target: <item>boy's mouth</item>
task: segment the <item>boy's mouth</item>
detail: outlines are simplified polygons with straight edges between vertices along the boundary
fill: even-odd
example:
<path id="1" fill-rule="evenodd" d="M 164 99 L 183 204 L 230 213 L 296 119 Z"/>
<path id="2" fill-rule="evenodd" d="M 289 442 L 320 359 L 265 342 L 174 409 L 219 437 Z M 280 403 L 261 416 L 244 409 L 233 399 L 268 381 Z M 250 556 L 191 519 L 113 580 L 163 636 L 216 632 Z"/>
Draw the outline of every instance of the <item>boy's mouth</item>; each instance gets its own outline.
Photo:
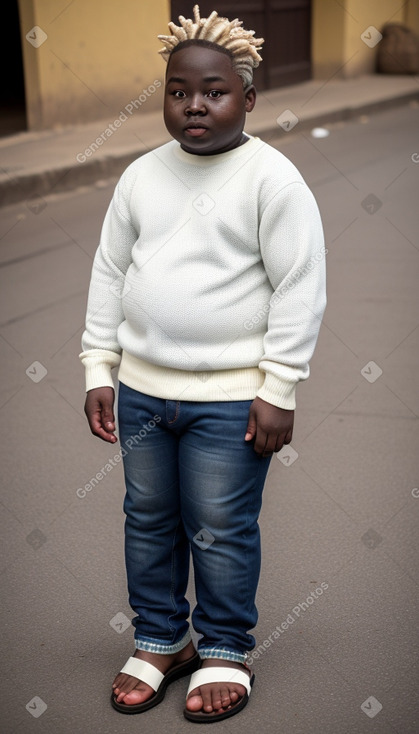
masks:
<path id="1" fill-rule="evenodd" d="M 202 136 L 206 132 L 208 128 L 198 123 L 190 123 L 184 130 L 187 134 L 193 137 L 198 137 Z"/>

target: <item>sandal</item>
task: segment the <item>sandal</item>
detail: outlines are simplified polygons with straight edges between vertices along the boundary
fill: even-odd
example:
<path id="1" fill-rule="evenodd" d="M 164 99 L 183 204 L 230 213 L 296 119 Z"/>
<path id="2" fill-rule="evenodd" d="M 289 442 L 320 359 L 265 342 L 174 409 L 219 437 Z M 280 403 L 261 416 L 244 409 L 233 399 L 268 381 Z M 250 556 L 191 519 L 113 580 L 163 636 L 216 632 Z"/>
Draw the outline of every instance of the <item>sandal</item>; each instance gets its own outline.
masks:
<path id="1" fill-rule="evenodd" d="M 230 717 L 236 714 L 240 711 L 247 705 L 254 681 L 256 675 L 252 674 L 250 680 L 248 674 L 238 669 L 227 667 L 209 667 L 200 669 L 191 676 L 190 684 L 188 688 L 187 697 L 192 690 L 208 683 L 232 682 L 239 683 L 245 687 L 247 692 L 234 704 L 218 713 L 206 713 L 202 711 L 193 712 L 185 707 L 184 712 L 185 718 L 193 722 L 206 723 L 213 723 Z"/>
<path id="2" fill-rule="evenodd" d="M 193 657 L 170 668 L 165 675 L 154 666 L 146 661 L 131 656 L 120 672 L 134 677 L 150 686 L 156 692 L 150 698 L 143 702 L 138 704 L 125 704 L 122 702 L 117 702 L 115 694 L 111 693 L 111 704 L 118 712 L 129 714 L 135 714 L 144 712 L 159 704 L 164 698 L 168 685 L 180 678 L 195 672 L 201 664 L 200 655 L 196 652 Z"/>

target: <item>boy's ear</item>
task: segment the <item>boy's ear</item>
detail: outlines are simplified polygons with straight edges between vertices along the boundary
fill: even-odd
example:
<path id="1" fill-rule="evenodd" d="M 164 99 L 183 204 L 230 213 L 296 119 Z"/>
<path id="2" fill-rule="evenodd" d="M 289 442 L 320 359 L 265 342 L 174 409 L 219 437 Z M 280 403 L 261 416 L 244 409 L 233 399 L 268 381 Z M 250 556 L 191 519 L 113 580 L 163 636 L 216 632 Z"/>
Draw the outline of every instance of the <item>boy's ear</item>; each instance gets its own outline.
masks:
<path id="1" fill-rule="evenodd" d="M 257 95 L 255 86 L 252 84 L 244 89 L 245 101 L 245 106 L 246 112 L 251 112 L 255 106 L 256 100 L 256 95 Z"/>

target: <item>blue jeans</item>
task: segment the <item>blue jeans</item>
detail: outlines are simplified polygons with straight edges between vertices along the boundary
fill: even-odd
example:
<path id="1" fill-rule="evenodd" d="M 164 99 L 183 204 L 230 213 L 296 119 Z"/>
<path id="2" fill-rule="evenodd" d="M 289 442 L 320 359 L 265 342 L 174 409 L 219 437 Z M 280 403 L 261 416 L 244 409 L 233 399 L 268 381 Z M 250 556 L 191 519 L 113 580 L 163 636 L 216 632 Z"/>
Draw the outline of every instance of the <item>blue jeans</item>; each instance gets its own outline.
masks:
<path id="1" fill-rule="evenodd" d="M 260 570 L 260 536 L 258 522 L 264 485 L 271 457 L 260 457 L 255 453 L 252 443 L 244 441 L 251 401 L 201 402 L 167 400 L 149 396 L 119 383 L 118 418 L 126 488 L 124 504 L 125 520 L 125 555 L 130 606 L 137 615 L 133 620 L 136 648 L 164 654 L 175 653 L 187 645 L 191 637 L 188 623 L 190 607 L 185 596 L 188 584 L 190 555 L 192 555 L 197 603 L 191 618 L 194 630 L 200 635 L 198 650 L 202 658 L 217 657 L 244 663 L 248 651 L 255 647 L 255 639 L 249 632 L 257 623 L 255 599 Z"/>

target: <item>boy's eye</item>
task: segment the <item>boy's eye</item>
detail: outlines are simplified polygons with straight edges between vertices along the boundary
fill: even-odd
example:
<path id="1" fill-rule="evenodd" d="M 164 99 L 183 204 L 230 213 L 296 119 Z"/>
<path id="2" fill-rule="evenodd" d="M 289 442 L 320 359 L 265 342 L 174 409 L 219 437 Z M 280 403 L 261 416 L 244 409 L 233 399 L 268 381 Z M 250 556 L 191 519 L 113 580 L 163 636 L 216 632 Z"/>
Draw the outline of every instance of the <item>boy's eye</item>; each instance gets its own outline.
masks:
<path id="1" fill-rule="evenodd" d="M 208 92 L 207 96 L 213 99 L 218 99 L 222 94 L 223 93 L 218 90 L 210 90 L 212 91 Z M 186 97 L 186 93 L 182 90 L 175 90 L 172 94 L 174 95 L 173 96 L 179 99 L 182 99 Z"/>

